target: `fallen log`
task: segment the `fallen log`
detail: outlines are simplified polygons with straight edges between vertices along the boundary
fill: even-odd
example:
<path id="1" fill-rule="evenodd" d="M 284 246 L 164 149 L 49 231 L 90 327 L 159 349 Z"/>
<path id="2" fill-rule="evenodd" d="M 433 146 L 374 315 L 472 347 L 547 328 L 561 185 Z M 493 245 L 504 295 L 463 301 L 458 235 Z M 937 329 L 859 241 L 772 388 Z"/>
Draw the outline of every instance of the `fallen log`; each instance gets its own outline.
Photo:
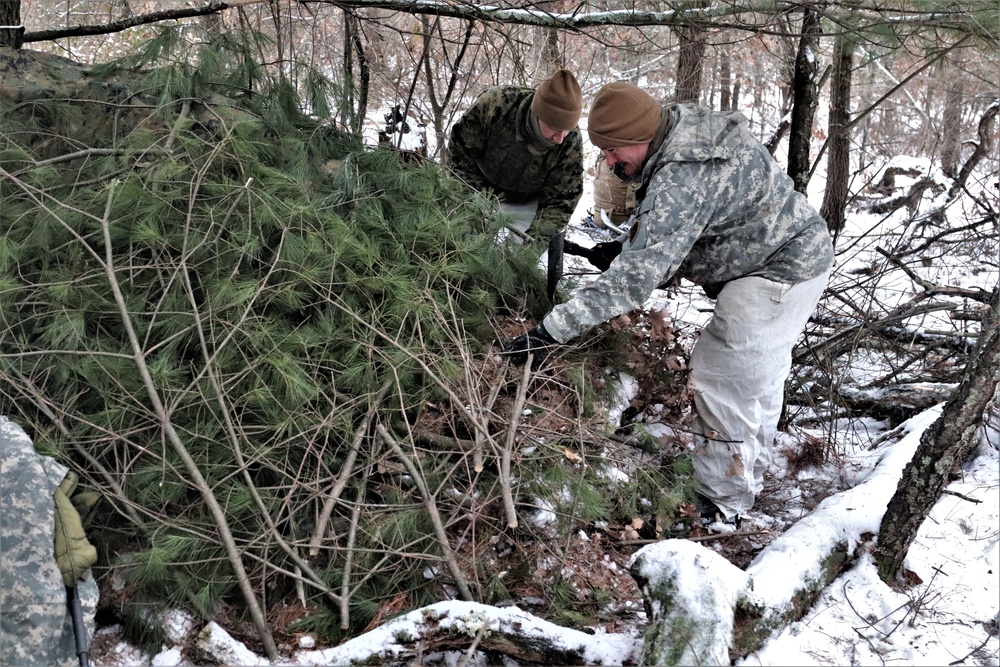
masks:
<path id="1" fill-rule="evenodd" d="M 630 635 L 610 634 L 595 636 L 546 621 L 514 607 L 500 608 L 473 602 L 450 601 L 438 603 L 402 615 L 371 631 L 333 648 L 298 652 L 294 658 L 297 665 L 350 665 L 377 664 L 383 667 L 410 665 L 415 658 L 431 653 L 459 651 L 469 654 L 478 651 L 501 654 L 523 665 L 617 665 L 634 664 L 638 651 L 638 641 Z"/>
<path id="2" fill-rule="evenodd" d="M 811 514 L 799 521 L 762 551 L 744 571 L 705 547 L 682 540 L 666 540 L 640 549 L 633 557 L 629 570 L 642 590 L 649 618 L 639 665 L 726 665 L 759 649 L 770 637 L 786 625 L 803 617 L 826 587 L 856 559 L 860 547 L 876 535 L 895 484 L 886 483 L 886 479 L 898 480 L 906 463 L 912 458 L 922 432 L 937 416 L 939 410 L 929 410 L 910 420 L 904 438 L 872 455 L 880 458 L 869 477 L 853 488 L 825 499 Z"/>

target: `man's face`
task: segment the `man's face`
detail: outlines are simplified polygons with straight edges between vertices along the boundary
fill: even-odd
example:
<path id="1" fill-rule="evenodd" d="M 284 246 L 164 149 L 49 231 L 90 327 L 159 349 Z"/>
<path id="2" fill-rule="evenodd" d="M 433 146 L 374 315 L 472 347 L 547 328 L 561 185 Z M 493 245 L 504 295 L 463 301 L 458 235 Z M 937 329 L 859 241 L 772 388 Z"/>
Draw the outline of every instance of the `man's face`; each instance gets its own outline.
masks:
<path id="1" fill-rule="evenodd" d="M 561 144 L 568 135 L 569 131 L 552 128 L 539 118 L 537 120 L 539 129 L 542 136 L 545 140 L 552 144 Z"/>
<path id="2" fill-rule="evenodd" d="M 606 149 L 602 149 L 608 166 L 616 176 L 623 180 L 631 180 L 639 175 L 649 147 L 649 142 L 641 144 L 631 145 Z"/>

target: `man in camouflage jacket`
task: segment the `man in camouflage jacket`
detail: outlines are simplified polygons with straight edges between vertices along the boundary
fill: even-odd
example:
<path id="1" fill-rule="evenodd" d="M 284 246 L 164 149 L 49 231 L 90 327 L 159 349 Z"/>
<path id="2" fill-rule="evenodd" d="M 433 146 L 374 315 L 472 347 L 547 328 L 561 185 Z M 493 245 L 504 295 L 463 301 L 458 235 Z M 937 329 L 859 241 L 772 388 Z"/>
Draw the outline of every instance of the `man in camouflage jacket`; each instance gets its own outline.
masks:
<path id="1" fill-rule="evenodd" d="M 453 126 L 445 159 L 457 176 L 473 187 L 494 192 L 501 198 L 505 211 L 515 217 L 515 226 L 532 240 L 545 243 L 568 223 L 582 194 L 582 140 L 577 125 L 582 107 L 581 89 L 572 73 L 562 68 L 533 89 L 510 86 L 495 87 L 481 94 L 472 106 Z"/>
<path id="2" fill-rule="evenodd" d="M 592 327 L 641 306 L 657 287 L 677 275 L 700 285 L 716 302 L 712 318 L 702 331 L 691 355 L 690 378 L 694 399 L 694 467 L 703 495 L 715 505 L 723 519 L 739 524 L 739 516 L 751 508 L 762 487 L 762 475 L 769 462 L 793 347 L 823 292 L 833 263 L 833 246 L 824 221 L 750 131 L 742 114 L 722 114 L 691 104 L 660 105 L 641 89 L 618 81 L 600 89 L 588 118 L 589 139 L 601 150 L 617 176 L 639 182 L 637 216 L 609 268 L 593 282 L 578 289 L 569 301 L 554 308 L 538 326 L 509 342 L 504 351 L 516 363 L 523 363 L 530 351 L 537 363 L 556 343 L 566 342 Z"/>

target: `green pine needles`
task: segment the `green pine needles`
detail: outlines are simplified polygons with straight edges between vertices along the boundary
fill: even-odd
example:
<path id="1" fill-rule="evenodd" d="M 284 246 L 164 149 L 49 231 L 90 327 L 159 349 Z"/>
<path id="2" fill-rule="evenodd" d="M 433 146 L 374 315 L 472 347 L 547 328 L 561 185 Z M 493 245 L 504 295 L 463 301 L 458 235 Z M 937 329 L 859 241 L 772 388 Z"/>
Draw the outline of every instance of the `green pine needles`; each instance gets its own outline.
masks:
<path id="1" fill-rule="evenodd" d="M 513 486 L 500 482 L 499 461 L 514 390 L 507 385 L 494 406 L 497 366 L 489 353 L 501 315 L 545 312 L 544 284 L 535 249 L 496 241 L 504 221 L 493 197 L 471 191 L 436 164 L 406 165 L 393 151 L 368 149 L 321 118 L 323 82 L 311 77 L 305 106 L 286 82 L 269 80 L 243 47 L 208 45 L 195 61 L 142 70 L 181 43 L 169 31 L 130 62 L 89 71 L 96 84 L 84 90 L 60 88 L 81 77 L 55 76 L 35 98 L 0 110 L 0 408 L 107 499 L 90 533 L 103 555 L 97 569 L 108 605 L 153 648 L 159 648 L 155 611 L 182 603 L 207 618 L 224 610 L 253 617 L 262 636 L 270 631 L 254 608 L 295 602 L 309 612 L 299 623 L 333 641 L 363 630 L 386 614 L 451 596 L 490 599 L 505 595 L 504 583 L 480 567 L 487 536 L 504 530 L 502 494 L 511 494 L 523 510 L 544 490 L 567 495 L 558 510 L 578 523 L 612 519 L 620 509 L 608 481 L 560 460 L 560 449 L 545 448 L 544 474 L 530 482 L 535 463 L 515 452 Z M 588 415 L 595 392 L 579 374 L 574 383 Z"/>
<path id="2" fill-rule="evenodd" d="M 471 192 L 435 164 L 405 166 L 393 152 L 365 150 L 356 139 L 301 113 L 289 86 L 276 83 L 259 95 L 247 93 L 259 71 L 245 72 L 244 89 L 234 88 L 238 66 L 212 47 L 197 70 L 183 64 L 146 72 L 106 68 L 102 76 L 126 80 L 145 115 L 115 119 L 115 108 L 97 99 L 82 112 L 60 96 L 1 110 L 3 174 L 0 183 L 4 235 L 0 241 L 0 383 L 4 413 L 23 424 L 40 445 L 78 468 L 110 500 L 101 519 L 118 540 L 103 568 L 130 583 L 137 600 L 164 593 L 209 617 L 221 602 L 239 594 L 224 543 L 231 538 L 252 573 L 253 586 L 279 598 L 295 592 L 294 572 L 309 568 L 308 604 L 375 597 L 368 569 L 414 557 L 418 573 L 441 559 L 442 547 L 430 528 L 417 489 L 393 479 L 390 503 L 379 484 L 357 485 L 361 478 L 386 483 L 375 465 L 385 454 L 371 428 L 378 422 L 402 429 L 426 402 L 451 401 L 446 388 L 496 336 L 492 321 L 502 309 L 544 292 L 530 254 L 495 242 L 502 221 L 491 198 Z M 82 147 L 73 132 L 82 125 L 97 139 Z M 211 511 L 208 495 L 218 502 L 226 521 Z"/>

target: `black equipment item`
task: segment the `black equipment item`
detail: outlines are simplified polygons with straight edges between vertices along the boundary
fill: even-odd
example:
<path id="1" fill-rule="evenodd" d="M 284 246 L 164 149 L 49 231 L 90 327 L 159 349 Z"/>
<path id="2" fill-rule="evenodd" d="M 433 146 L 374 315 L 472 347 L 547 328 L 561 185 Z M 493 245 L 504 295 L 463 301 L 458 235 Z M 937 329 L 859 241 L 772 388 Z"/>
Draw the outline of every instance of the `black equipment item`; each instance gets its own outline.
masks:
<path id="1" fill-rule="evenodd" d="M 561 231 L 551 237 L 549 241 L 547 260 L 547 295 L 551 303 L 555 304 L 555 296 L 558 283 L 563 274 L 563 268 L 564 246 L 566 245 L 564 232 Z"/>
<path id="2" fill-rule="evenodd" d="M 78 656 L 80 667 L 90 667 L 87 631 L 84 622 L 81 603 L 77 586 L 67 587 L 68 603 L 71 613 L 72 620 L 76 645 L 76 651 Z"/>

